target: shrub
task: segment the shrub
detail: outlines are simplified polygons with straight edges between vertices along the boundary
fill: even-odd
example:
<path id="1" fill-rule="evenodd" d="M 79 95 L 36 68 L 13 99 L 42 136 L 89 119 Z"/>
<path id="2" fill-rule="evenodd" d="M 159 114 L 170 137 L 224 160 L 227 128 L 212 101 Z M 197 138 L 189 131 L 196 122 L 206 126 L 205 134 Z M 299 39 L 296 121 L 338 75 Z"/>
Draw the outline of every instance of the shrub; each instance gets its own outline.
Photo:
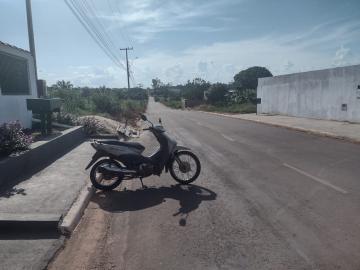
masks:
<path id="1" fill-rule="evenodd" d="M 78 123 L 83 126 L 83 128 L 84 132 L 88 135 L 92 135 L 97 134 L 104 130 L 104 128 L 98 120 L 94 117 L 84 117 L 80 119 L 79 119 Z"/>
<path id="2" fill-rule="evenodd" d="M 227 85 L 222 83 L 216 83 L 212 85 L 211 85 L 208 90 L 207 93 L 207 98 L 209 103 L 212 104 L 220 104 L 224 102 L 226 97 L 227 89 Z"/>
<path id="3" fill-rule="evenodd" d="M 17 121 L 15 122 L 5 123 L 0 126 L 0 155 L 5 155 L 5 156 L 9 155 L 14 152 L 20 151 L 27 150 L 32 141 L 32 137 L 24 133 L 19 122 Z"/>
<path id="4" fill-rule="evenodd" d="M 62 110 L 68 113 L 78 113 L 80 109 L 81 110 L 82 110 L 86 109 L 86 105 L 85 100 L 81 95 L 81 92 L 73 89 L 57 89 L 55 90 L 50 90 L 49 93 L 51 97 L 58 97 L 62 99 Z"/>
<path id="5" fill-rule="evenodd" d="M 78 124 L 78 120 L 76 116 L 72 114 L 68 113 L 66 113 L 61 111 L 55 114 L 54 115 L 53 119 L 58 123 L 66 125 L 74 126 Z"/>
<path id="6" fill-rule="evenodd" d="M 120 109 L 120 104 L 118 103 L 116 98 L 113 95 L 98 93 L 92 96 L 92 100 L 95 106 L 96 111 L 99 112 L 104 113 L 108 113 L 113 115 L 119 113 L 121 108 Z"/>

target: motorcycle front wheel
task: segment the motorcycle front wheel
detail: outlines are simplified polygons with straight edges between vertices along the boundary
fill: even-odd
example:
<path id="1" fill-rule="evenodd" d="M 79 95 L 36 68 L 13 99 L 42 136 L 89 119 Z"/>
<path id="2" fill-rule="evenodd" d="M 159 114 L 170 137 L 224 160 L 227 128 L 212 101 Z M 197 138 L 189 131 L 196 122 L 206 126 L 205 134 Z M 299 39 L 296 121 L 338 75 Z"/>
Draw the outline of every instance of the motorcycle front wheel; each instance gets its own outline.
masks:
<path id="1" fill-rule="evenodd" d="M 184 150 L 175 153 L 175 156 L 170 165 L 169 170 L 171 175 L 178 183 L 183 184 L 189 184 L 195 181 L 199 175 L 201 170 L 201 165 L 199 160 L 197 156 L 190 151 Z"/>
<path id="2" fill-rule="evenodd" d="M 106 174 L 99 172 L 100 167 L 119 167 L 119 164 L 114 161 L 110 159 L 103 159 L 94 164 L 90 172 L 90 179 L 94 187 L 98 189 L 106 191 L 111 190 L 115 188 L 120 185 L 120 184 L 123 179 L 119 176 L 115 175 Z"/>

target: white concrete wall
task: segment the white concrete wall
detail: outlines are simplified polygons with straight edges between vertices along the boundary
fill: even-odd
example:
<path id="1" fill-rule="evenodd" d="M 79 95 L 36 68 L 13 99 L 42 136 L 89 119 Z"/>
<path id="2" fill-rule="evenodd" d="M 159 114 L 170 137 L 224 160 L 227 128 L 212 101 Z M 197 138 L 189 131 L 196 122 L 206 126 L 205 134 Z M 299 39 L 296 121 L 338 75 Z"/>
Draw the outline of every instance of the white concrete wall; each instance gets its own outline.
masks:
<path id="1" fill-rule="evenodd" d="M 29 77 L 30 95 L 4 95 L 0 93 L 0 124 L 5 122 L 14 121 L 18 120 L 24 128 L 31 128 L 32 119 L 32 115 L 31 111 L 28 111 L 26 105 L 26 98 L 37 98 L 36 87 L 35 69 L 33 58 L 29 52 L 23 51 L 0 43 L 0 51 L 27 59 L 28 65 Z"/>
<path id="2" fill-rule="evenodd" d="M 360 91 L 357 86 L 360 85 L 360 65 L 343 67 L 300 73 L 285 75 L 259 79 L 257 94 L 258 98 L 261 98 L 261 104 L 257 105 L 257 109 L 258 113 L 269 114 L 276 114 L 310 118 L 356 122 L 360 122 Z M 342 111 L 341 104 L 347 104 L 347 111 Z"/>

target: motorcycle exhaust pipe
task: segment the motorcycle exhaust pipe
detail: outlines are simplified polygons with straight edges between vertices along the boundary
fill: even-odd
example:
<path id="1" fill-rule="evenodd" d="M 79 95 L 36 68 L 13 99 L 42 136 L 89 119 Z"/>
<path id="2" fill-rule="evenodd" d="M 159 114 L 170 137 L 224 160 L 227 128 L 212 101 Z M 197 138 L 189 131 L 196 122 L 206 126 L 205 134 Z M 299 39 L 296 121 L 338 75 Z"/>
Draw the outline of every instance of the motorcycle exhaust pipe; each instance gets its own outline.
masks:
<path id="1" fill-rule="evenodd" d="M 124 169 L 124 168 L 117 167 L 101 166 L 98 168 L 98 172 L 100 173 L 107 174 L 114 174 L 122 176 L 130 174 L 136 174 L 136 171 Z"/>

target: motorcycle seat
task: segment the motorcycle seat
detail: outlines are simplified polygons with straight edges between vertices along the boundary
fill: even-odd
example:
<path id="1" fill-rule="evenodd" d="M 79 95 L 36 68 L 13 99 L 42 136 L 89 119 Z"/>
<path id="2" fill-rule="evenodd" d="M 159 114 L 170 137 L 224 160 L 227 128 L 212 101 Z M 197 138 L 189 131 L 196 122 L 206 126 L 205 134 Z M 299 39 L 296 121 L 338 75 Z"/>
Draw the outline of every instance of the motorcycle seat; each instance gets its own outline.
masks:
<path id="1" fill-rule="evenodd" d="M 145 147 L 139 143 L 137 142 L 127 142 L 115 140 L 104 140 L 102 141 L 98 141 L 98 143 L 111 145 L 115 145 L 127 147 L 135 148 L 141 151 L 144 151 L 145 149 Z"/>

